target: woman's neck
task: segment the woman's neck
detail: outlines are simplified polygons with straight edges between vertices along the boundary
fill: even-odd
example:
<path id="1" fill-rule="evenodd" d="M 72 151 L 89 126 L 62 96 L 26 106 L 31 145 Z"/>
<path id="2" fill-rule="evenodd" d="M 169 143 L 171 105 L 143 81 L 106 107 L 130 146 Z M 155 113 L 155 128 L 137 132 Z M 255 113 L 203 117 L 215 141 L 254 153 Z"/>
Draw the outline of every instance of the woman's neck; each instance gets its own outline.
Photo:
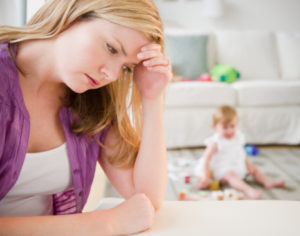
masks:
<path id="1" fill-rule="evenodd" d="M 17 51 L 17 62 L 18 66 L 23 73 L 19 73 L 19 80 L 22 88 L 28 90 L 37 97 L 42 96 L 60 97 L 65 96 L 66 92 L 66 87 L 59 78 L 56 74 L 55 65 L 55 51 L 53 47 L 53 39 L 48 39 L 46 40 L 31 40 L 19 43 Z"/>

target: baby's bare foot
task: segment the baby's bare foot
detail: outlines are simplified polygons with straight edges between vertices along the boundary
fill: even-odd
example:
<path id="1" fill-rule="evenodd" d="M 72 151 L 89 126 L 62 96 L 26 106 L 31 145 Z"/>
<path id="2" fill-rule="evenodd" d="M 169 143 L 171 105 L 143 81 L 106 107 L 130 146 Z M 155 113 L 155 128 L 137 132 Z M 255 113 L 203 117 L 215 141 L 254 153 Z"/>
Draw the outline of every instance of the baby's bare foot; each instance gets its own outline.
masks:
<path id="1" fill-rule="evenodd" d="M 264 183 L 264 187 L 269 189 L 270 188 L 279 187 L 283 187 L 285 184 L 286 183 L 282 180 L 275 180 L 269 179 L 271 180 L 266 181 L 266 183 Z"/>
<path id="2" fill-rule="evenodd" d="M 252 189 L 249 189 L 246 193 L 245 191 L 246 196 L 250 198 L 251 199 L 256 200 L 260 198 L 262 194 L 262 192 L 251 188 Z"/>

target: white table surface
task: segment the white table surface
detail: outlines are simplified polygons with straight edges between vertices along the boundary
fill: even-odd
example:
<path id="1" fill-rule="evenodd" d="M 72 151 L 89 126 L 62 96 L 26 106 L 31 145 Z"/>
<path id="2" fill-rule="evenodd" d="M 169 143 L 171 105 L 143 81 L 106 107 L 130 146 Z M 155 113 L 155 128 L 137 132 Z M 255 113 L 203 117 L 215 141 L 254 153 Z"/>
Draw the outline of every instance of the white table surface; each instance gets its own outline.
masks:
<path id="1" fill-rule="evenodd" d="M 251 201 L 244 200 L 240 201 L 165 201 L 161 209 L 156 214 L 154 224 L 150 230 L 135 235 L 148 236 L 162 236 L 166 235 L 171 236 L 192 236 L 196 235 L 211 236 L 262 236 L 300 236 L 300 201 L 271 201 L 263 200 Z M 108 208 L 118 204 L 122 200 L 118 199 L 110 199 L 103 202 L 103 208 Z"/>

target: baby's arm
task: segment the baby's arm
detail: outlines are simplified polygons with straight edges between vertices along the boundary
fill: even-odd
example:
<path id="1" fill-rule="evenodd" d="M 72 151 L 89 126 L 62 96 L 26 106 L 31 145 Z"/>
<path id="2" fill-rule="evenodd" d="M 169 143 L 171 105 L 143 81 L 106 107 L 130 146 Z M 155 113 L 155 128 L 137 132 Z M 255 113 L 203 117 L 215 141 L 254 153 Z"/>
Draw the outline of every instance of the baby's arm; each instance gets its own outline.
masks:
<path id="1" fill-rule="evenodd" d="M 210 162 L 212 157 L 217 151 L 217 144 L 215 143 L 211 143 L 213 144 L 208 145 L 204 152 L 204 157 L 203 155 L 204 161 L 204 165 L 203 174 L 199 177 L 198 182 L 198 187 L 199 189 L 203 189 L 208 187 L 210 183 Z"/>
<path id="2" fill-rule="evenodd" d="M 217 151 L 217 144 L 214 142 L 207 146 L 207 147 L 204 152 L 204 172 L 205 176 L 209 178 L 210 176 L 210 162 L 212 157 Z"/>

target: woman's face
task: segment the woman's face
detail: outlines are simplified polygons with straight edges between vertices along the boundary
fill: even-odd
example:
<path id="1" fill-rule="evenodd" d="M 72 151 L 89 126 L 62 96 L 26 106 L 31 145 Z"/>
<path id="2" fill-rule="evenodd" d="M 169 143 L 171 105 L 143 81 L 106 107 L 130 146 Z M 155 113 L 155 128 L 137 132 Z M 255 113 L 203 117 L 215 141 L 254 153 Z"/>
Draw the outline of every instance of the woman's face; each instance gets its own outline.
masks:
<path id="1" fill-rule="evenodd" d="M 54 46 L 55 64 L 56 74 L 62 82 L 68 86 L 72 90 L 77 93 L 82 93 L 90 89 L 96 89 L 106 85 L 118 79 L 125 70 L 131 71 L 140 61 L 137 56 L 143 46 L 150 43 L 142 33 L 129 28 L 118 25 L 102 19 L 92 19 L 94 20 L 83 21 L 75 23 L 69 28 L 60 34 L 55 41 Z"/>

